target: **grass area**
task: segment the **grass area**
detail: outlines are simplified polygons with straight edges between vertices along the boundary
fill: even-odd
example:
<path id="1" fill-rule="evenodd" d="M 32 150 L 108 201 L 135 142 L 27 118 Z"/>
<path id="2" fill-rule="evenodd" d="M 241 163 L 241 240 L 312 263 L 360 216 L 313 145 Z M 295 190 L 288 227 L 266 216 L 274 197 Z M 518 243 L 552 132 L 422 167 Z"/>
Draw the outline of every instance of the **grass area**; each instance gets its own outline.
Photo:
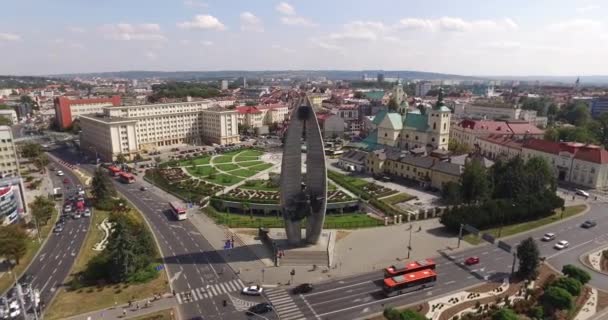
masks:
<path id="1" fill-rule="evenodd" d="M 244 184 L 240 186 L 240 188 L 245 189 L 250 189 L 264 191 L 278 191 L 278 187 L 277 187 L 270 185 L 269 181 L 268 180 L 256 179 L 250 179 L 252 180 L 247 180 Z"/>
<path id="2" fill-rule="evenodd" d="M 237 164 L 241 167 L 250 167 L 260 165 L 265 163 L 262 161 L 248 161 L 246 162 L 240 162 Z"/>
<path id="3" fill-rule="evenodd" d="M 240 156 L 240 155 L 235 158 L 235 162 L 253 161 L 258 160 L 259 160 L 259 157 L 255 156 Z"/>
<path id="4" fill-rule="evenodd" d="M 268 163 L 264 163 L 262 164 L 250 167 L 249 166 L 249 170 L 253 170 L 259 172 L 260 172 L 272 167 L 274 165 L 269 163 Z"/>
<path id="5" fill-rule="evenodd" d="M 20 259 L 19 264 L 14 267 L 13 271 L 18 275 L 17 278 L 21 277 L 21 276 L 36 254 L 40 249 L 46 238 L 53 227 L 58 215 L 57 210 L 54 210 L 53 214 L 47 225 L 40 226 L 40 238 L 43 243 L 38 243 L 38 236 L 28 240 L 27 245 L 27 250 L 24 256 Z M 7 272 L 0 277 L 0 292 L 3 292 L 12 286 L 14 282 L 14 277 Z"/>
<path id="6" fill-rule="evenodd" d="M 211 157 L 209 156 L 205 156 L 203 157 L 195 158 L 191 160 L 183 160 L 179 161 L 179 166 L 191 166 L 193 162 L 196 165 L 208 165 L 210 162 Z"/>
<path id="7" fill-rule="evenodd" d="M 198 166 L 194 168 L 190 167 L 186 167 L 187 172 L 194 176 L 201 177 L 207 176 L 213 172 L 214 172 L 213 166 L 208 165 L 210 166 Z"/>
<path id="8" fill-rule="evenodd" d="M 213 161 L 213 164 L 225 163 L 229 163 L 232 162 L 233 156 L 229 155 L 223 155 L 215 157 L 214 156 L 212 163 Z"/>
<path id="9" fill-rule="evenodd" d="M 250 177 L 255 175 L 259 172 L 246 169 L 238 169 L 240 170 L 231 171 L 230 173 L 233 175 L 241 177 Z"/>
<path id="10" fill-rule="evenodd" d="M 167 310 L 163 310 L 145 315 L 134 318 L 131 319 L 133 320 L 173 320 L 177 319 L 177 312 L 173 309 L 165 309 Z"/>
<path id="11" fill-rule="evenodd" d="M 258 157 L 262 155 L 263 153 L 262 151 L 256 150 L 243 150 L 245 151 L 238 152 L 240 158 L 241 157 Z"/>
<path id="12" fill-rule="evenodd" d="M 216 211 L 212 206 L 207 206 L 201 210 L 219 224 L 227 225 L 232 228 L 256 228 L 260 227 L 277 228 L 284 228 L 284 221 L 282 216 L 262 216 L 220 212 Z M 347 214 L 336 214 L 326 215 L 324 225 L 324 229 L 352 229 L 368 227 L 374 227 L 383 225 L 383 222 L 372 218 L 362 213 L 351 213 Z"/>
<path id="13" fill-rule="evenodd" d="M 217 184 L 226 186 L 230 186 L 244 180 L 244 178 L 237 177 L 229 174 L 223 174 L 219 173 L 221 174 L 215 174 L 212 179 L 208 177 L 204 178 L 204 180 Z"/>
<path id="14" fill-rule="evenodd" d="M 415 198 L 415 197 L 406 193 L 399 193 L 385 198 L 379 199 L 382 201 L 392 205 L 403 202 L 408 201 Z"/>
<path id="15" fill-rule="evenodd" d="M 228 171 L 238 169 L 239 167 L 239 166 L 235 164 L 230 163 L 228 164 L 224 164 L 216 165 L 215 167 L 220 170 L 224 171 Z"/>
<path id="16" fill-rule="evenodd" d="M 111 285 L 87 287 L 76 290 L 68 290 L 61 288 L 46 313 L 47 319 L 64 319 L 73 315 L 84 313 L 110 307 L 116 303 L 121 304 L 127 303 L 129 299 L 141 299 L 150 297 L 155 293 L 164 293 L 169 291 L 168 280 L 164 271 L 161 271 L 156 279 L 144 284 L 115 284 Z M 70 277 L 85 269 L 88 262 L 99 253 L 91 248 L 103 238 L 103 232 L 95 227 L 110 215 L 107 211 L 95 210 L 92 216 L 92 224 L 93 226 L 87 235 L 82 249 L 77 258 L 71 272 Z M 138 221 L 143 221 L 143 217 L 136 211 L 132 209 L 131 213 Z"/>
<path id="17" fill-rule="evenodd" d="M 557 209 L 553 215 L 536 220 L 527 222 L 504 226 L 500 232 L 500 237 L 504 237 L 528 231 L 548 224 L 554 222 L 559 221 L 561 216 L 562 216 L 561 209 Z M 587 207 L 584 205 L 567 206 L 563 214 L 564 219 L 580 213 Z M 480 243 L 484 240 L 471 234 L 468 234 L 462 238 L 469 243 L 475 245 Z M 483 233 L 488 233 L 497 238 L 501 228 L 498 227 L 480 231 Z"/>

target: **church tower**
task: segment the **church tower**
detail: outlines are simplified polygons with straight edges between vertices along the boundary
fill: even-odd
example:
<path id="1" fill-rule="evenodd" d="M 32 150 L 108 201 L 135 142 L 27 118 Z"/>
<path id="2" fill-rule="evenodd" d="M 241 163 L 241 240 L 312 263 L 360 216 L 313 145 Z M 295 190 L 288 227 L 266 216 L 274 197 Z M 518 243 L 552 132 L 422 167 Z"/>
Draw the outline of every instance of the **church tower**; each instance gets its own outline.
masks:
<path id="1" fill-rule="evenodd" d="M 451 110 L 444 104 L 444 93 L 442 88 L 440 87 L 437 102 L 429 112 L 428 119 L 428 124 L 430 131 L 430 140 L 427 142 L 437 149 L 448 150 Z"/>

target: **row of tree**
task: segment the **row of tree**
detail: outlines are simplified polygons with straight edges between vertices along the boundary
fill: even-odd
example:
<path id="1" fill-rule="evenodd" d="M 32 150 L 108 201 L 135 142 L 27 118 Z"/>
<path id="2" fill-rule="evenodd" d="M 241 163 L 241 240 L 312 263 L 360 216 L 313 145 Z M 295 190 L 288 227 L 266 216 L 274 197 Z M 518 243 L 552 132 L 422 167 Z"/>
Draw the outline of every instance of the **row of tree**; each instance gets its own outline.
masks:
<path id="1" fill-rule="evenodd" d="M 572 125 L 572 126 L 550 127 L 545 132 L 545 139 L 553 141 L 574 141 L 584 143 L 600 144 L 608 148 L 608 114 L 602 114 L 595 119 L 591 117 L 589 106 L 585 103 L 579 102 L 565 105 L 555 116 L 555 119 Z"/>
<path id="2" fill-rule="evenodd" d="M 451 230 L 458 231 L 461 224 L 469 224 L 479 228 L 484 228 L 530 220 L 552 214 L 553 210 L 557 208 L 563 208 L 564 200 L 555 195 L 556 187 L 556 180 L 549 166 L 543 158 L 534 157 L 525 162 L 520 156 L 507 161 L 498 161 L 489 169 L 485 168 L 479 160 L 473 159 L 466 164 L 459 183 L 447 183 L 442 190 L 443 199 L 448 203 L 455 206 L 445 212 L 441 218 L 441 222 Z"/>
<path id="3" fill-rule="evenodd" d="M 36 143 L 27 143 L 22 146 L 20 150 L 21 156 L 30 160 L 39 170 L 44 171 L 46 166 L 49 164 L 49 160 L 41 145 Z"/>
<path id="4" fill-rule="evenodd" d="M 199 83 L 181 82 L 172 82 L 170 83 L 154 85 L 152 87 L 153 93 L 149 98 L 153 103 L 163 98 L 184 98 L 189 96 L 191 97 L 210 98 L 220 96 L 221 93 L 217 85 Z"/>
<path id="5" fill-rule="evenodd" d="M 115 202 L 114 200 L 117 195 L 117 193 L 107 171 L 102 168 L 103 167 L 98 167 L 91 182 L 91 192 L 94 197 L 95 205 L 98 209 L 107 210 L 113 209 Z"/>

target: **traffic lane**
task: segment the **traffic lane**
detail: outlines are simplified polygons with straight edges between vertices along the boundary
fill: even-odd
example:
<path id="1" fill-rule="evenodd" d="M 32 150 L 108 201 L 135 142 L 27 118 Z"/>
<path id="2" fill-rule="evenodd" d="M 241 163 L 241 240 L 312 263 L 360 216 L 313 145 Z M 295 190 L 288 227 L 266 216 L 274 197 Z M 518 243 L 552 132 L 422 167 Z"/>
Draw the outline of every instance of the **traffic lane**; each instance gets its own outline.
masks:
<path id="1" fill-rule="evenodd" d="M 547 260 L 552 266 L 558 270 L 562 269 L 564 265 L 571 264 L 584 269 L 589 268 L 581 263 L 580 258 L 584 259 L 585 254 L 599 248 L 604 247 L 608 244 L 608 235 L 604 234 L 599 236 L 592 240 L 584 243 L 580 246 L 563 251 L 553 256 Z M 596 288 L 604 289 L 608 288 L 608 277 L 604 274 L 597 272 L 592 272 L 592 277 L 589 283 Z M 590 271 L 593 269 L 587 269 Z"/>

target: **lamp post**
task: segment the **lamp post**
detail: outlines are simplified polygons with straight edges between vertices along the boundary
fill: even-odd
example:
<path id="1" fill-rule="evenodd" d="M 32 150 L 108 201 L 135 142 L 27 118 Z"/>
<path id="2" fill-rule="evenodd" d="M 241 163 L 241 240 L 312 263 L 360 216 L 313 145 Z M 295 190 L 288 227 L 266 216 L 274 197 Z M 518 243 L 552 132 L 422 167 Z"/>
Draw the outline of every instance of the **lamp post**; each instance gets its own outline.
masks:
<path id="1" fill-rule="evenodd" d="M 36 228 L 37 238 L 39 243 L 41 243 L 40 231 L 38 223 L 36 218 L 32 212 L 32 217 L 34 221 Z"/>
<path id="2" fill-rule="evenodd" d="M 410 257 L 410 253 L 412 249 L 411 245 L 412 237 L 412 232 L 413 226 L 410 222 L 409 235 L 408 246 L 408 250 L 407 259 L 411 258 Z"/>

